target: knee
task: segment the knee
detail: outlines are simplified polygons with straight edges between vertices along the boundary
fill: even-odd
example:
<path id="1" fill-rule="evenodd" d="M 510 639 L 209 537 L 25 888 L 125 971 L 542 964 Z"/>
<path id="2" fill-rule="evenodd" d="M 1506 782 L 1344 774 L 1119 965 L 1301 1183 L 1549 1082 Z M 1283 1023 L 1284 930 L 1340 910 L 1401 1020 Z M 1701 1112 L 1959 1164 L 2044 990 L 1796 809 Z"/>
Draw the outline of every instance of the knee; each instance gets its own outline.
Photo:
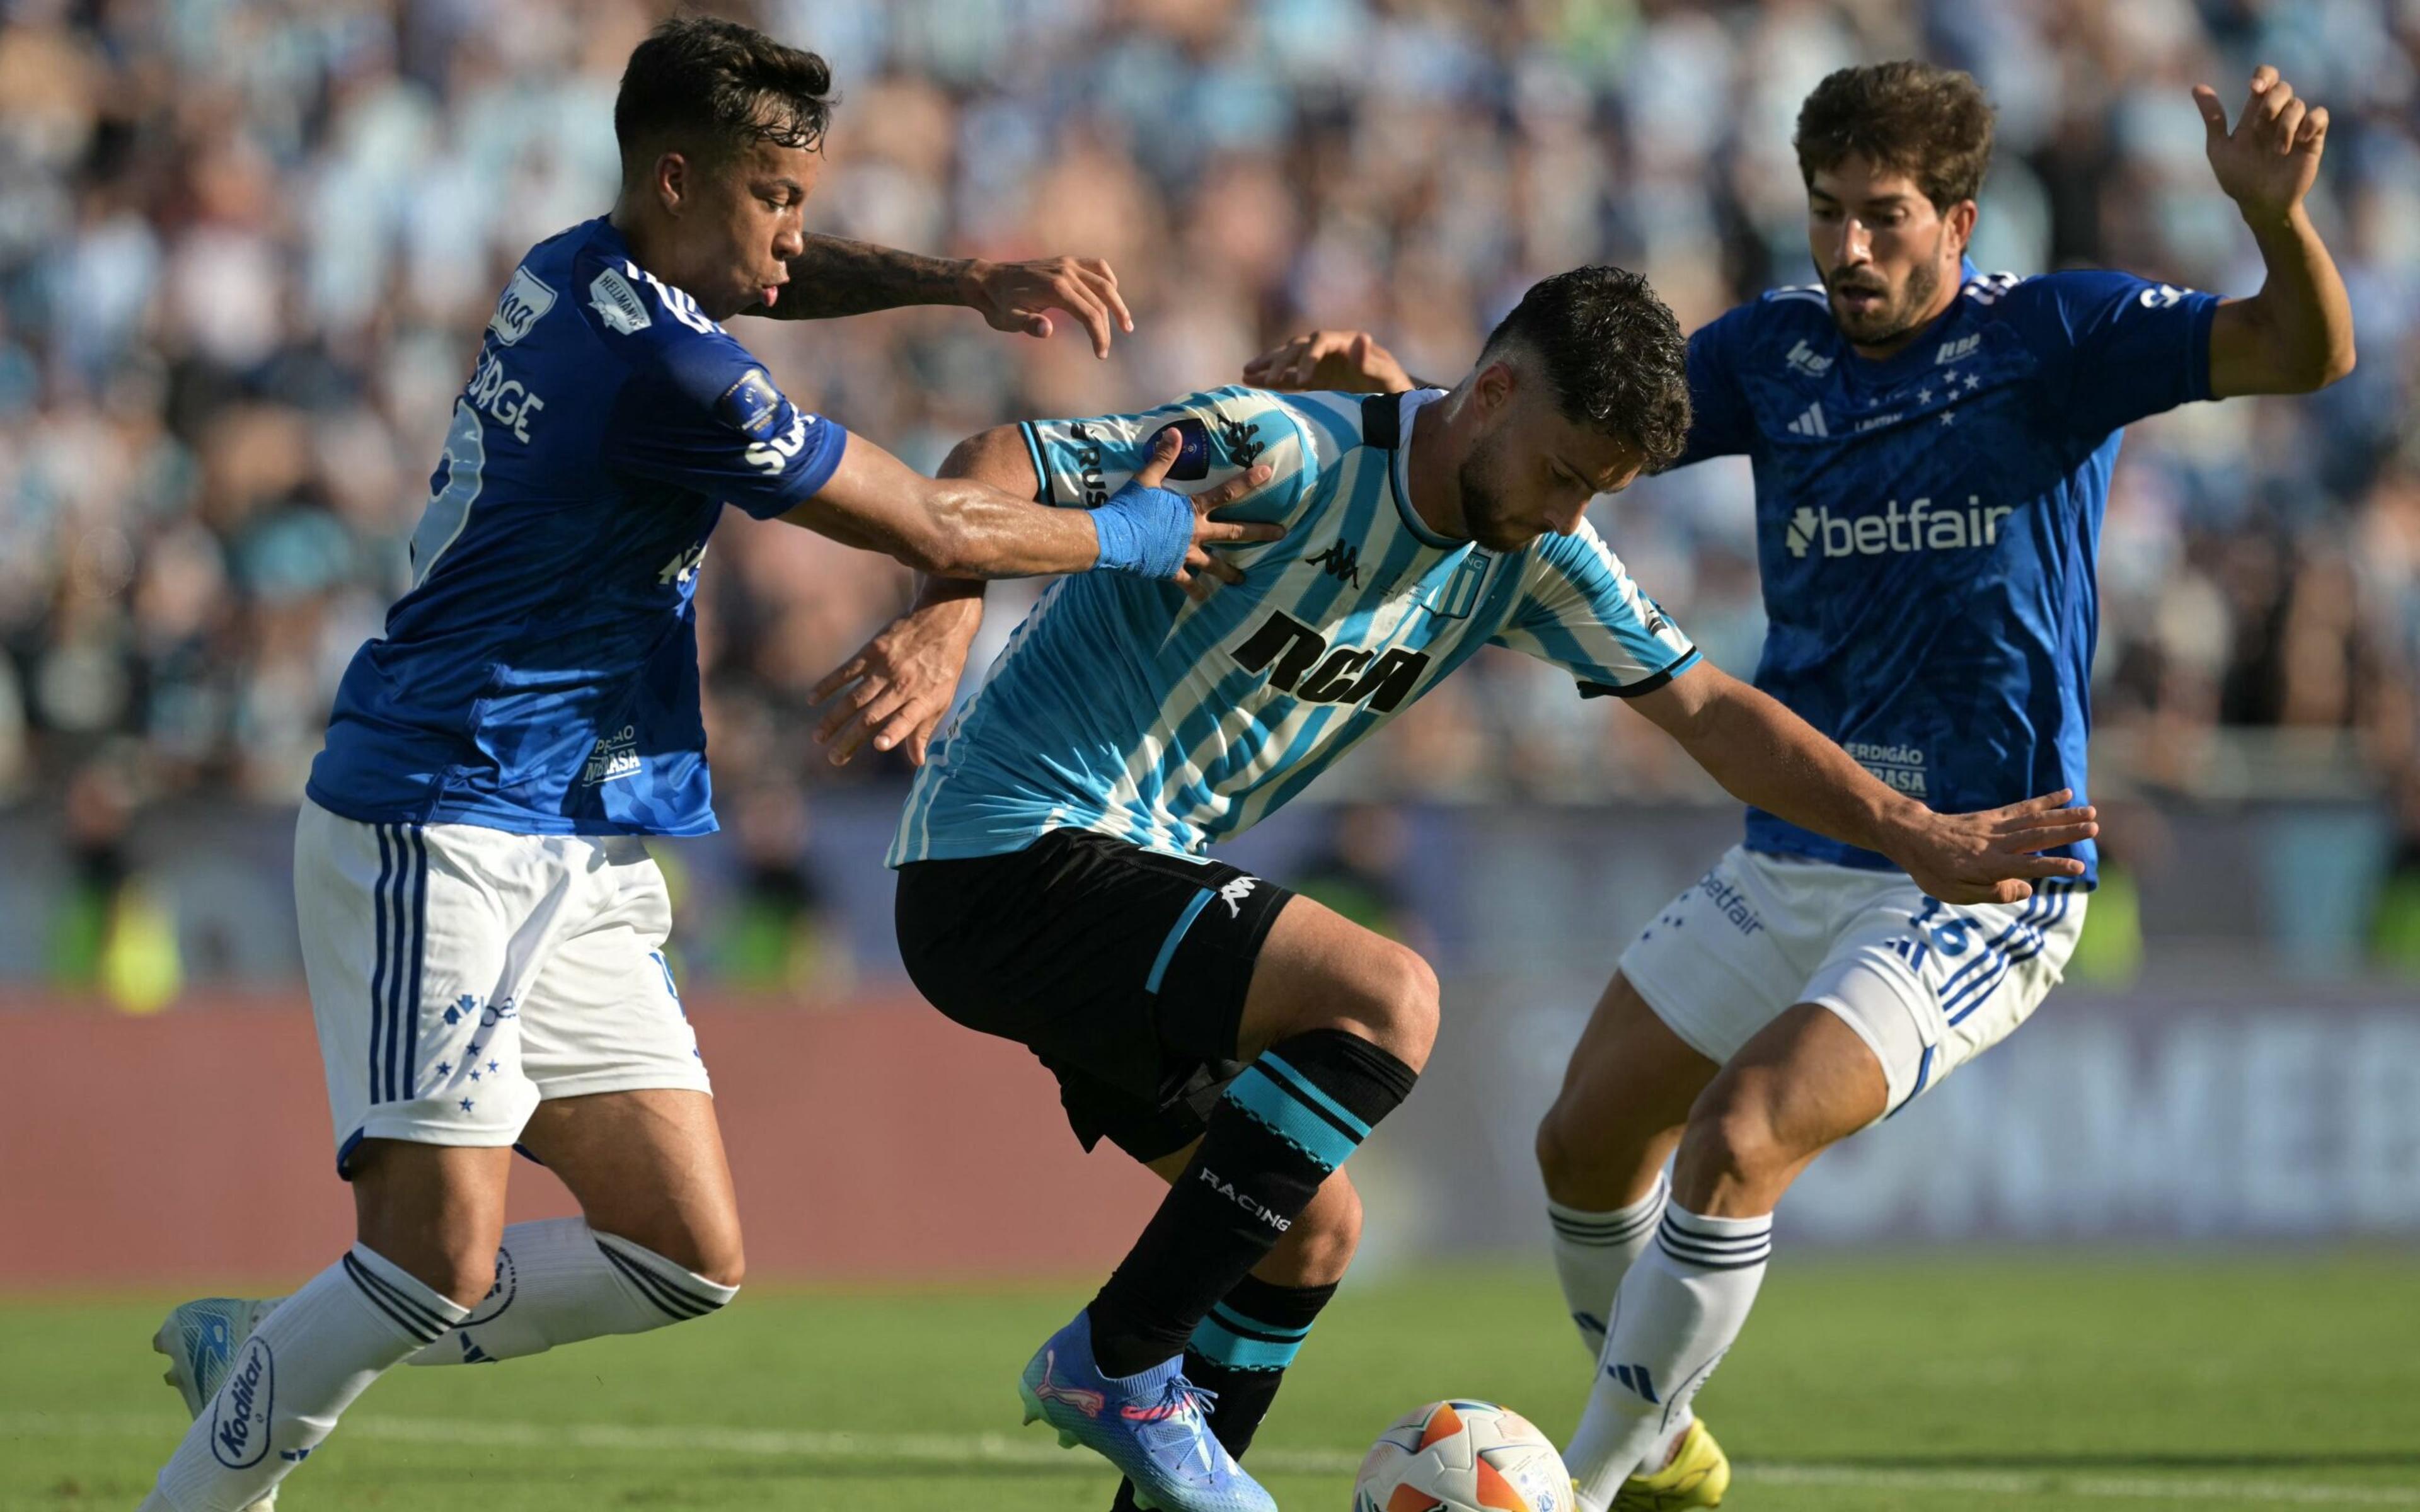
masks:
<path id="1" fill-rule="evenodd" d="M 1441 992 L 1435 971 L 1418 952 L 1389 941 L 1359 964 L 1350 986 L 1349 1026 L 1417 1072 L 1422 1069 L 1434 1045 L 1439 1018 Z"/>
<path id="2" fill-rule="evenodd" d="M 721 1231 L 706 1233 L 684 1232 L 675 1249 L 658 1251 L 701 1278 L 721 1287 L 737 1288 L 745 1279 L 746 1264 L 739 1232 L 734 1225 Z"/>
<path id="3" fill-rule="evenodd" d="M 694 1273 L 721 1287 L 736 1289 L 743 1284 L 746 1272 L 745 1256 L 737 1235 L 734 1233 L 727 1242 L 702 1250 L 697 1263 L 689 1267 Z"/>
<path id="4" fill-rule="evenodd" d="M 1335 1284 L 1344 1275 L 1357 1251 L 1363 1222 L 1363 1209 L 1357 1190 L 1341 1170 L 1329 1177 L 1269 1257 L 1267 1279 L 1283 1286 L 1304 1288 Z"/>
<path id="5" fill-rule="evenodd" d="M 1682 1139 L 1674 1168 L 1674 1195 L 1692 1211 L 1707 1211 L 1720 1204 L 1726 1194 L 1752 1198 L 1760 1207 L 1777 1197 L 1799 1160 L 1778 1136 L 1771 1119 L 1754 1099 L 1721 1095 L 1726 1089 L 1717 1085 L 1693 1109 Z"/>
<path id="6" fill-rule="evenodd" d="M 1573 1120 L 1559 1098 L 1541 1119 L 1534 1136 L 1533 1152 L 1545 1186 L 1550 1196 L 1562 1192 L 1582 1177 L 1585 1170 L 1577 1131 L 1572 1127 Z"/>
<path id="7" fill-rule="evenodd" d="M 474 1309 L 493 1288 L 496 1279 L 496 1249 L 492 1243 L 467 1245 L 448 1242 L 426 1248 L 407 1258 L 370 1247 L 458 1306 Z"/>

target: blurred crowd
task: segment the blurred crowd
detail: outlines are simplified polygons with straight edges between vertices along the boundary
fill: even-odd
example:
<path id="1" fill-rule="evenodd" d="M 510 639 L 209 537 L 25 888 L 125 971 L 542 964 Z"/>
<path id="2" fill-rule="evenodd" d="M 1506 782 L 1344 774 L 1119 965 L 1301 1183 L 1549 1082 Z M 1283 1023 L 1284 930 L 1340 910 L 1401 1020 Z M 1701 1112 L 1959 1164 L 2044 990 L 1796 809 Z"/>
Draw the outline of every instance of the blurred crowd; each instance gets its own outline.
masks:
<path id="1" fill-rule="evenodd" d="M 2248 748 L 2384 795 L 2420 849 L 2412 670 L 2420 652 L 2420 449 L 2408 424 L 2420 355 L 2420 5 L 2412 0 L 735 0 L 715 7 L 830 57 L 843 91 L 810 228 L 931 252 L 1005 258 L 1067 252 L 1111 259 L 1139 323 L 1104 363 L 1070 331 L 1042 342 L 999 334 L 961 310 L 737 327 L 793 396 L 928 467 L 962 434 L 1012 416 L 1122 410 L 1230 380 L 1262 346 L 1311 324 L 1373 328 L 1417 373 L 1458 374 L 1492 321 L 1536 275 L 1597 259 L 1644 270 L 1690 328 L 1764 287 L 1810 276 L 1791 132 L 1799 100 L 1836 66 L 1912 54 L 1974 69 L 1999 108 L 1975 260 L 1990 270 L 2102 264 L 2238 295 L 2260 283 L 2253 244 L 2209 176 L 2189 86 L 2211 81 L 2234 106 L 2255 61 L 2273 62 L 2335 121 L 2314 212 L 2353 290 L 2361 369 L 2319 397 L 2200 406 L 2136 427 L 2120 461 L 2106 526 L 2099 703 L 2110 780 L 2193 791 Z M 106 877 L 123 816 L 182 795 L 289 803 L 300 790 L 337 676 L 396 591 L 448 414 L 499 288 L 528 243 L 610 207 L 618 175 L 610 110 L 621 63 L 660 8 L 612 0 L 13 0 L 0 21 L 0 800 L 59 795 L 88 872 Z M 717 781 L 768 875 L 805 844 L 800 786 L 884 775 L 817 759 L 806 689 L 905 598 L 904 572 L 794 530 L 731 518 L 706 568 L 701 612 Z M 1439 690 L 1359 764 L 1364 792 L 1694 794 L 1699 779 L 1644 728 L 1571 697 L 1567 679 L 1504 656 Z M 1746 671 L 1761 632 L 1745 468 L 1717 463 L 1645 483 L 1597 517 L 1632 568 L 1719 662 Z M 802 948 L 784 932 L 780 896 L 756 950 L 781 963 Z"/>

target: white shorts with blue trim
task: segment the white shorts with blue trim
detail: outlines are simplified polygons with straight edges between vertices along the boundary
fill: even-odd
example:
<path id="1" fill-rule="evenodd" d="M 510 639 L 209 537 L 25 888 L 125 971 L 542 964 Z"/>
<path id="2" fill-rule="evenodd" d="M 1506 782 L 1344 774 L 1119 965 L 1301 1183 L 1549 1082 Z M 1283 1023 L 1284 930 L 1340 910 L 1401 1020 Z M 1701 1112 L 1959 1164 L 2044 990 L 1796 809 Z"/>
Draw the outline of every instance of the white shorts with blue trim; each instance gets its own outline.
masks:
<path id="1" fill-rule="evenodd" d="M 453 1146 L 510 1147 L 541 1100 L 646 1088 L 711 1089 L 662 951 L 672 913 L 662 874 L 637 837 L 524 836 L 467 825 L 364 824 L 305 801 L 297 825 L 295 883 L 302 954 L 323 1057 L 340 1172 L 363 1137 Z"/>
<path id="2" fill-rule="evenodd" d="M 1621 971 L 1663 1022 L 1698 1052 L 1722 1064 L 1786 1009 L 1802 1002 L 1820 1003 L 1846 1022 L 1872 1049 L 1889 1079 L 1885 1117 L 2015 1030 L 2058 982 L 2079 936 L 2090 895 L 2080 885 L 2037 885 L 2036 896 L 2019 904 L 1947 905 L 1927 896 L 1903 873 L 1863 870 L 1735 848 L 1662 911 L 1621 958 Z"/>

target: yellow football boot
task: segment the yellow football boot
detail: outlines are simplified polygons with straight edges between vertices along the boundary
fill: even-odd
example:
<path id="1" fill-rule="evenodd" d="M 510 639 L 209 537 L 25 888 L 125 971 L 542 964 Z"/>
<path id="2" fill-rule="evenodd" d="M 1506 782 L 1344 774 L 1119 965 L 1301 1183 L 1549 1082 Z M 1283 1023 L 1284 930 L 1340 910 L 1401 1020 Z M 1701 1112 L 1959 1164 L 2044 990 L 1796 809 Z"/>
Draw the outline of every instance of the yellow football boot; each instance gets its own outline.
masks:
<path id="1" fill-rule="evenodd" d="M 1731 1468 L 1727 1457 L 1701 1420 L 1694 1420 L 1666 1467 L 1652 1473 L 1628 1477 L 1611 1503 L 1609 1512 L 1681 1512 L 1720 1505 L 1731 1480 Z"/>

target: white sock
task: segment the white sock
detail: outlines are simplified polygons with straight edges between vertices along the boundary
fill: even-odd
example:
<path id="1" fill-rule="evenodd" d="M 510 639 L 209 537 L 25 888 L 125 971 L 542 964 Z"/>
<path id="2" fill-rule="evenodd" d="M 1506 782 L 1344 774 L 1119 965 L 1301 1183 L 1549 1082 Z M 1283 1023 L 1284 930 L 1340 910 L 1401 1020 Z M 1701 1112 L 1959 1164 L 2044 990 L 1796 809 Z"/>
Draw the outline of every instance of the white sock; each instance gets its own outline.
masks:
<path id="1" fill-rule="evenodd" d="M 714 1312 L 735 1297 L 737 1289 L 707 1280 L 630 1241 L 595 1231 L 581 1218 L 565 1218 L 512 1225 L 505 1229 L 498 1254 L 496 1286 L 458 1326 L 409 1358 L 413 1365 L 473 1364 L 534 1355 L 556 1346 L 602 1335 L 639 1333 Z"/>
<path id="2" fill-rule="evenodd" d="M 227 1377 L 159 1474 L 157 1495 L 178 1512 L 240 1512 L 261 1498 L 326 1438 L 343 1411 L 380 1374 L 465 1318 L 466 1310 L 370 1250 L 357 1243 L 344 1257 L 277 1305 L 240 1347 Z"/>
<path id="3" fill-rule="evenodd" d="M 1549 1198 L 1547 1205 L 1552 1234 L 1551 1250 L 1569 1314 L 1591 1360 L 1601 1356 L 1606 1338 L 1605 1319 L 1625 1273 L 1652 1240 L 1668 1198 L 1668 1183 L 1660 1171 L 1651 1194 L 1627 1207 L 1601 1212 L 1565 1206 Z"/>
<path id="4" fill-rule="evenodd" d="M 1608 1341 L 1581 1421 L 1564 1456 L 1588 1510 L 1606 1508 L 1628 1476 L 1660 1469 L 1673 1443 L 1691 1422 L 1689 1403 L 1734 1341 L 1751 1308 L 1771 1253 L 1772 1217 L 1725 1218 L 1696 1215 L 1674 1204 L 1668 1207 L 1652 1249 L 1632 1267 L 1617 1292 Z"/>

